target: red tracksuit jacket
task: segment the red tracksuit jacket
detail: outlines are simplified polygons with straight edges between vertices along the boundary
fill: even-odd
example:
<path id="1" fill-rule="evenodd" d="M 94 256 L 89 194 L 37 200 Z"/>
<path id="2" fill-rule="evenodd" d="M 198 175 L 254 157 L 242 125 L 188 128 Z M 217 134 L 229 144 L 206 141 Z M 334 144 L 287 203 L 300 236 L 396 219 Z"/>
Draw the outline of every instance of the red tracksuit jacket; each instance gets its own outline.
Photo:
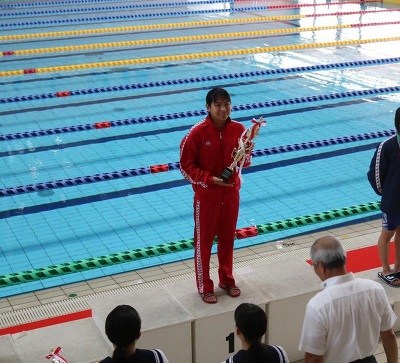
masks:
<path id="1" fill-rule="evenodd" d="M 193 126 L 181 143 L 180 168 L 183 175 L 192 185 L 197 198 L 201 199 L 206 198 L 211 198 L 222 191 L 220 189 L 228 189 L 232 192 L 236 192 L 240 189 L 241 183 L 236 169 L 229 182 L 233 182 L 234 186 L 232 189 L 215 185 L 213 182 L 213 176 L 220 177 L 224 169 L 229 166 L 233 162 L 232 152 L 238 145 L 238 141 L 245 129 L 242 124 L 229 118 L 224 128 L 220 131 L 213 123 L 208 115 L 204 120 Z M 247 156 L 243 167 L 249 166 L 251 162 L 251 158 Z"/>

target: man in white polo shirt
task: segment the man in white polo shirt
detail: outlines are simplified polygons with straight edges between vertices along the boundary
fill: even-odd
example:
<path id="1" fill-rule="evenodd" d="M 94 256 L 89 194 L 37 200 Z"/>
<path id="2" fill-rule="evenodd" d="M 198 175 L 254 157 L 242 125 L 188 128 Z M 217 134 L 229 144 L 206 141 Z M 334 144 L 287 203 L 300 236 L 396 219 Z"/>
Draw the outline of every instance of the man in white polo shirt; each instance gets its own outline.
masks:
<path id="1" fill-rule="evenodd" d="M 378 345 L 379 337 L 381 337 L 388 363 L 398 363 L 398 351 L 396 337 L 392 328 L 397 318 L 390 305 L 383 287 L 378 283 L 372 280 L 357 278 L 346 270 L 346 253 L 339 241 L 335 237 L 326 236 L 316 240 L 311 248 L 310 254 L 315 272 L 322 282 L 323 290 L 319 292 L 311 299 L 307 305 L 299 347 L 300 351 L 305 351 L 305 363 L 347 363 L 351 362 L 376 363 L 374 355 Z"/>

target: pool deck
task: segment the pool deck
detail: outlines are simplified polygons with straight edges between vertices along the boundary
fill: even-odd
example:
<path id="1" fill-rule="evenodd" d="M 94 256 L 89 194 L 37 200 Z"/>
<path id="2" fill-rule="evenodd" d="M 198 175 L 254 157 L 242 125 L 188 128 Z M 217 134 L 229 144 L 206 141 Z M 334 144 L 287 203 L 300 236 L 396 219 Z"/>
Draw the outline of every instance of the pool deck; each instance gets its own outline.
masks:
<path id="1" fill-rule="evenodd" d="M 0 323 L 4 329 L 4 321 L 8 327 L 35 322 L 40 322 L 57 315 L 75 314 L 85 310 L 87 301 L 98 298 L 107 297 L 170 283 L 193 279 L 194 284 L 194 278 L 193 259 L 183 261 L 92 280 L 9 297 L 0 299 Z M 338 237 L 349 251 L 364 247 L 375 245 L 380 229 L 380 219 L 363 223 L 314 232 L 283 240 L 280 244 L 273 242 L 235 250 L 234 262 L 236 268 L 241 268 L 265 261 L 281 261 L 293 255 L 308 259 L 309 247 L 316 238 L 329 234 Z M 0 348 L 8 343 L 10 337 L 15 340 L 27 333 L 23 331 L 19 333 L 0 336 Z M 36 335 L 43 335 L 44 342 L 46 340 L 52 325 L 36 329 Z M 386 362 L 385 354 L 380 344 L 376 353 L 378 363 Z M 80 324 L 72 318 L 70 322 L 63 323 L 67 332 Z M 217 264 L 216 255 L 212 255 L 212 273 L 217 271 Z M 61 346 L 68 340 L 68 333 L 64 336 L 57 336 Z M 85 351 L 88 363 L 94 362 L 90 357 L 90 353 Z M 398 345 L 400 350 L 400 334 L 398 334 Z M 384 289 L 392 289 L 386 285 Z M 285 342 L 279 343 L 285 347 Z M 9 362 L 6 357 L 4 362 Z M 107 346 L 102 349 L 109 349 Z M 30 349 L 26 347 L 25 351 Z"/>
<path id="2" fill-rule="evenodd" d="M 193 259 L 181 261 L 138 270 L 67 285 L 17 295 L 0 299 L 0 314 L 7 312 L 36 307 L 46 304 L 60 301 L 69 300 L 74 297 L 82 297 L 110 290 L 123 288 L 157 281 L 194 278 L 194 266 Z M 234 255 L 235 266 L 248 263 L 254 260 L 268 258 L 276 260 L 285 257 L 285 252 L 295 251 L 308 259 L 309 248 L 316 238 L 329 234 L 337 237 L 344 242 L 362 237 L 361 246 L 375 245 L 377 240 L 370 237 L 380 232 L 381 220 L 376 220 L 364 223 L 304 234 L 299 236 L 282 240 L 282 247 L 275 242 L 260 244 L 235 250 Z M 217 270 L 217 256 L 213 254 L 211 260 L 211 268 Z M 348 249 L 355 249 L 350 246 Z"/>

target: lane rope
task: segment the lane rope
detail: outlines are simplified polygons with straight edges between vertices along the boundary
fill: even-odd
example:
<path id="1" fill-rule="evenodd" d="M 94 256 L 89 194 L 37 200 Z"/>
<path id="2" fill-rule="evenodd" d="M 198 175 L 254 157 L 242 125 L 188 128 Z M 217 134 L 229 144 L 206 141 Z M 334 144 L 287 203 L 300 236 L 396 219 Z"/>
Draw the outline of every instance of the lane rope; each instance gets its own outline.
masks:
<path id="1" fill-rule="evenodd" d="M 57 189 L 119 179 L 170 171 L 175 170 L 179 170 L 180 166 L 180 162 L 173 162 L 171 163 L 163 164 L 125 170 L 102 173 L 93 175 L 38 183 L 21 186 L 4 188 L 0 189 L 0 197 L 4 197 L 53 189 Z M 276 154 L 336 145 L 387 137 L 395 134 L 395 130 L 385 130 L 383 131 L 373 132 L 347 136 L 315 141 L 269 148 L 261 150 L 256 150 L 252 152 L 252 157 L 258 157 Z"/>
<path id="2" fill-rule="evenodd" d="M 0 288 L 56 277 L 78 272 L 82 272 L 94 269 L 121 264 L 183 251 L 193 250 L 194 246 L 194 239 L 188 239 L 125 251 L 69 262 L 3 275 L 0 276 Z M 380 212 L 380 202 L 372 202 L 308 215 L 261 224 L 254 226 L 237 229 L 235 235 L 236 239 L 253 237 L 291 229 L 303 227 L 325 222 L 329 222 L 346 218 L 374 212 Z"/>
<path id="3" fill-rule="evenodd" d="M 125 10 L 146 9 L 150 9 L 167 7 L 169 8 L 182 6 L 186 6 L 189 4 L 186 2 L 170 2 L 172 3 L 150 4 L 119 5 L 111 6 L 106 6 L 90 8 L 79 8 L 57 9 L 52 9 L 36 11 L 21 12 L 15 13 L 4 13 L 0 14 L 0 18 L 3 17 L 8 18 L 8 17 L 31 16 L 55 14 L 73 14 L 77 13 L 98 12 L 114 11 Z M 212 0 L 202 1 L 200 0 L 191 2 L 190 5 L 199 5 L 222 4 L 226 4 L 226 1 L 220 0 Z"/>
<path id="4" fill-rule="evenodd" d="M 71 1 L 61 1 L 49 2 L 27 3 L 0 4 L 0 8 L 19 8 L 32 7 L 45 6 L 64 5 L 85 4 L 90 3 L 113 2 L 126 2 L 123 0 L 85 0 L 81 1 L 73 0 Z M 146 8 L 157 7 L 180 6 L 187 6 L 187 2 L 182 2 L 180 3 L 174 3 L 152 4 L 142 4 L 136 5 L 139 7 Z M 234 0 L 217 0 L 195 1 L 191 0 L 190 5 L 217 3 L 228 3 L 234 5 Z M 368 0 L 366 1 L 352 2 L 358 4 L 362 4 L 372 2 L 376 2 L 376 0 Z M 315 4 L 311 3 L 309 4 L 301 4 L 301 6 L 310 6 L 325 5 L 323 4 Z M 298 6 L 295 4 L 286 4 L 282 6 L 291 8 Z M 348 2 L 335 2 L 334 4 L 342 5 Z M 270 5 L 274 7 L 278 5 Z M 8 1 L 6 0 L 0 0 L 0 1 Z"/>
<path id="5" fill-rule="evenodd" d="M 0 15 L 9 17 L 14 16 L 19 16 L 49 14 L 66 14 L 88 12 L 95 11 L 99 11 L 131 9 L 145 9 L 166 8 L 170 8 L 180 6 L 187 6 L 188 2 L 177 2 L 150 4 L 117 5 L 111 6 L 106 6 L 91 8 L 81 8 L 79 7 L 70 9 L 48 10 L 44 10 L 27 12 L 9 13 Z M 0 4 L 0 8 L 25 8 L 45 6 L 50 6 L 55 7 L 59 5 L 66 5 L 70 6 L 75 4 L 74 2 L 70 2 L 54 1 L 56 2 L 36 3 L 31 3 L 15 4 L 17 6 L 13 6 L 14 4 Z M 192 0 L 189 5 L 200 5 L 221 4 L 225 4 L 229 1 L 219 0 Z M 78 2 L 77 4 L 84 5 Z M 122 2 L 121 0 L 117 2 Z"/>
<path id="6" fill-rule="evenodd" d="M 197 116 L 207 116 L 207 111 L 203 109 L 199 110 L 185 111 L 170 114 L 150 116 L 120 120 L 99 122 L 92 124 L 88 124 L 43 130 L 33 131 L 29 131 L 18 133 L 0 135 L 0 141 L 4 141 L 17 140 L 26 138 L 61 134 L 71 132 L 85 131 L 97 129 L 103 129 L 111 127 L 122 126 L 177 119 Z M 344 92 L 311 96 L 263 102 L 233 106 L 231 110 L 235 111 L 252 110 L 256 109 L 290 105 L 321 101 L 342 99 L 352 97 L 362 97 L 380 94 L 394 93 L 400 91 L 400 86 L 394 86 L 392 87 L 379 88 Z"/>
<path id="7" fill-rule="evenodd" d="M 306 66 L 287 68 L 281 68 L 270 70 L 255 71 L 217 75 L 205 76 L 192 78 L 176 79 L 144 83 L 140 83 L 94 88 L 75 90 L 58 91 L 44 94 L 25 95 L 5 98 L 0 98 L 0 104 L 17 102 L 30 101 L 63 97 L 69 97 L 111 92 L 139 89 L 160 87 L 174 85 L 197 83 L 210 81 L 231 80 L 237 78 L 241 78 L 261 76 L 303 72 L 312 71 L 320 71 L 345 68 L 380 65 L 400 62 L 400 56 L 393 58 L 388 58 L 347 62 Z"/>
<path id="8" fill-rule="evenodd" d="M 62 31 L 39 33 L 4 35 L 0 35 L 0 41 L 31 39 L 50 37 L 59 37 L 81 35 L 88 35 L 110 33 L 114 33 L 142 31 L 165 29 L 187 28 L 191 27 L 210 26 L 223 25 L 242 24 L 259 22 L 293 20 L 311 17 L 331 16 L 362 15 L 373 13 L 400 11 L 400 8 L 394 8 L 390 9 L 379 9 L 360 11 L 325 13 L 302 14 L 274 16 L 265 16 L 248 18 L 230 19 L 224 19 L 203 21 L 176 23 L 170 23 L 143 25 L 128 26 L 124 27 L 103 28 L 85 29 L 66 31 Z"/>
<path id="9" fill-rule="evenodd" d="M 13 17 L 19 17 L 48 15 L 71 14 L 82 13 L 97 12 L 116 11 L 125 10 L 146 9 L 150 9 L 168 7 L 168 8 L 182 6 L 187 6 L 187 3 L 183 2 L 178 2 L 174 3 L 154 4 L 145 4 L 123 5 L 88 8 L 77 8 L 61 9 L 19 12 L 15 13 L 1 13 L 0 17 L 8 18 Z M 260 7 L 258 10 L 295 8 L 323 6 L 327 6 L 327 4 L 321 3 L 319 4 L 294 4 L 272 5 Z M 192 5 L 226 4 L 226 1 L 218 0 L 209 0 L 207 1 L 195 1 L 189 5 Z M 341 2 L 335 4 L 339 5 L 350 4 L 353 2 Z M 374 0 L 368 0 L 364 2 L 377 2 Z M 229 10 L 234 11 L 234 6 L 232 5 Z M 354 3 L 360 4 L 360 2 L 356 2 Z"/>
<path id="10" fill-rule="evenodd" d="M 243 49 L 196 53 L 176 55 L 142 58 L 91 63 L 49 67 L 4 71 L 0 71 L 0 77 L 4 77 L 15 76 L 38 73 L 47 73 L 69 71 L 85 70 L 93 68 L 118 67 L 132 65 L 139 65 L 153 63 L 178 61 L 232 56 L 256 54 L 262 53 L 288 51 L 303 49 L 310 49 L 351 45 L 358 44 L 366 44 L 378 42 L 390 42 L 400 40 L 400 36 L 395 37 L 389 37 L 368 39 L 348 40 L 330 42 L 314 43 L 304 43 L 292 45 L 264 47 L 260 47 Z"/>
<path id="11" fill-rule="evenodd" d="M 266 10 L 267 6 L 262 6 L 260 7 L 251 7 L 228 9 L 197 10 L 189 11 L 183 11 L 159 13 L 137 14 L 130 14 L 107 16 L 84 18 L 68 18 L 48 20 L 13 23 L 0 23 L 0 28 L 20 27 L 29 26 L 29 27 L 36 26 L 50 25 L 67 24 L 73 24 L 90 22 L 123 20 L 159 18 L 196 15 L 205 14 L 231 13 Z"/>
<path id="12" fill-rule="evenodd" d="M 13 50 L 0 52 L 0 56 L 16 56 L 38 54 L 48 53 L 67 52 L 106 48 L 118 48 L 135 46 L 139 46 L 159 44 L 177 43 L 184 42 L 193 42 L 213 39 L 214 40 L 229 39 L 247 37 L 257 37 L 278 34 L 285 34 L 320 31 L 335 29 L 345 29 L 375 26 L 382 26 L 400 24 L 400 21 L 393 21 L 389 22 L 345 24 L 322 26 L 291 28 L 284 28 L 268 30 L 252 31 L 228 33 L 220 33 L 204 35 L 196 35 L 176 37 L 160 38 L 147 39 L 127 41 L 90 44 L 66 46 L 43 48 L 17 50 Z"/>

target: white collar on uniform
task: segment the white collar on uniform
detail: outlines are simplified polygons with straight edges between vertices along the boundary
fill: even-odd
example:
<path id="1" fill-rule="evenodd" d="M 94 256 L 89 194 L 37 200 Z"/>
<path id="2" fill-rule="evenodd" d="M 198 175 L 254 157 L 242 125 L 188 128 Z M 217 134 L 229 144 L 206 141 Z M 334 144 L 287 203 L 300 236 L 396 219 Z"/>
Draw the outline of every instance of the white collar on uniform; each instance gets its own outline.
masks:
<path id="1" fill-rule="evenodd" d="M 356 279 L 355 278 L 354 273 L 350 272 L 345 275 L 335 276 L 327 279 L 321 284 L 322 288 L 328 287 L 330 286 L 348 282 L 349 282 Z"/>

